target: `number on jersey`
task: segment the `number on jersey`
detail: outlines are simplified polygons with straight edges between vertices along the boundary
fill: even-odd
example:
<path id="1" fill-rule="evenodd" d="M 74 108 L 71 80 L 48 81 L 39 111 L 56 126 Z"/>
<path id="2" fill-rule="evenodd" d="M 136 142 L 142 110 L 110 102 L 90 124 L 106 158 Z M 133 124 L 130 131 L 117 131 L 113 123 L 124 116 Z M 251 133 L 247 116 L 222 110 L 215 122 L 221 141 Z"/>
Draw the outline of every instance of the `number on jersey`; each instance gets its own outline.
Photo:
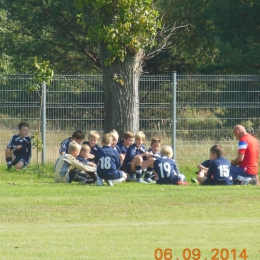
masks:
<path id="1" fill-rule="evenodd" d="M 170 177 L 171 167 L 171 165 L 167 162 L 163 163 L 159 163 L 158 165 L 160 169 L 161 177 L 164 178 L 164 173 L 165 171 L 167 176 L 165 177 Z"/>
<path id="2" fill-rule="evenodd" d="M 109 157 L 102 157 L 100 160 L 101 164 L 99 165 L 101 165 L 101 169 L 110 169 L 111 167 L 111 158 Z"/>
<path id="3" fill-rule="evenodd" d="M 220 165 L 218 168 L 220 172 L 220 177 L 229 177 L 229 166 L 227 165 Z"/>

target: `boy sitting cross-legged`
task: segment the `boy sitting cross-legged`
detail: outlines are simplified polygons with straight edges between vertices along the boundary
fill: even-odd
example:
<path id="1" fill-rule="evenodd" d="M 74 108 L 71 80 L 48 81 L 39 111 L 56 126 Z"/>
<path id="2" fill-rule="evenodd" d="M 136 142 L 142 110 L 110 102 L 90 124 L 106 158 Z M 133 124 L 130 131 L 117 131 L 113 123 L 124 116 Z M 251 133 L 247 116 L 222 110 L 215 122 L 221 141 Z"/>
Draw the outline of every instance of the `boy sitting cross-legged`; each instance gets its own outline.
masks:
<path id="1" fill-rule="evenodd" d="M 111 134 L 104 134 L 102 139 L 102 143 L 103 147 L 99 149 L 98 150 L 97 156 L 98 158 L 98 162 L 97 173 L 100 179 L 98 181 L 97 185 L 101 186 L 103 183 L 102 179 L 104 179 L 109 186 L 113 186 L 113 180 L 116 182 L 121 182 L 125 180 L 127 176 L 123 171 L 119 170 L 121 164 L 118 152 L 114 149 L 111 145 L 113 141 L 113 138 Z"/>
<path id="2" fill-rule="evenodd" d="M 144 132 L 140 131 L 135 136 L 135 143 L 130 146 L 129 147 L 126 154 L 124 162 L 124 170 L 125 168 L 128 174 L 129 174 L 130 180 L 134 180 L 136 178 L 137 183 L 142 183 L 147 184 L 148 182 L 143 180 L 142 177 L 142 171 L 145 169 L 150 172 L 153 172 L 153 163 L 155 159 L 156 158 L 151 158 L 151 153 L 145 151 L 145 146 L 144 148 L 143 143 L 145 140 L 145 136 Z M 145 160 L 142 158 L 146 157 L 147 159 Z"/>
<path id="3" fill-rule="evenodd" d="M 155 160 L 154 165 L 154 170 L 156 174 L 156 184 L 165 184 L 178 185 L 178 184 L 182 185 L 186 185 L 187 183 L 185 179 L 185 176 L 179 172 L 176 162 L 172 159 L 173 153 L 171 146 L 167 145 L 163 147 L 161 151 L 161 155 L 162 157 Z"/>
<path id="4" fill-rule="evenodd" d="M 231 181 L 230 172 L 230 162 L 222 156 L 223 154 L 223 150 L 221 146 L 217 145 L 213 145 L 210 149 L 210 159 L 212 160 L 209 166 L 206 177 L 201 176 L 197 176 L 197 181 L 203 185 L 231 185 L 234 183 Z"/>
<path id="5" fill-rule="evenodd" d="M 55 182 L 62 183 L 70 183 L 76 178 L 78 174 L 78 170 L 82 170 L 88 172 L 94 172 L 96 171 L 96 167 L 85 165 L 78 161 L 76 158 L 79 155 L 81 147 L 77 142 L 73 141 L 69 143 L 68 152 L 68 153 L 61 155 L 57 160 L 54 167 L 54 178 Z"/>

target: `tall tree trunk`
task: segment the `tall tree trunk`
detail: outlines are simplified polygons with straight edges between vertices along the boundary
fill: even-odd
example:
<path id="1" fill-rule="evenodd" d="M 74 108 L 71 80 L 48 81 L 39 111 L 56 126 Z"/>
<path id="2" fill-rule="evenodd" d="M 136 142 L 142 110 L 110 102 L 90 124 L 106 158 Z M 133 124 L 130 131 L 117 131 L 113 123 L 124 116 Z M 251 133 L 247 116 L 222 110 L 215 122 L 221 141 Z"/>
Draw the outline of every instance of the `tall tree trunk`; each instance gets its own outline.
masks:
<path id="1" fill-rule="evenodd" d="M 122 62 L 117 58 L 111 65 L 107 66 L 104 63 L 109 54 L 106 43 L 100 43 L 99 47 L 103 79 L 104 99 L 105 112 L 104 125 L 104 132 L 109 132 L 114 129 L 117 130 L 120 136 L 126 131 L 131 131 L 135 134 L 139 129 L 139 101 L 138 84 L 141 73 L 141 67 L 143 59 L 143 53 L 134 54 L 127 52 L 124 62 Z"/>

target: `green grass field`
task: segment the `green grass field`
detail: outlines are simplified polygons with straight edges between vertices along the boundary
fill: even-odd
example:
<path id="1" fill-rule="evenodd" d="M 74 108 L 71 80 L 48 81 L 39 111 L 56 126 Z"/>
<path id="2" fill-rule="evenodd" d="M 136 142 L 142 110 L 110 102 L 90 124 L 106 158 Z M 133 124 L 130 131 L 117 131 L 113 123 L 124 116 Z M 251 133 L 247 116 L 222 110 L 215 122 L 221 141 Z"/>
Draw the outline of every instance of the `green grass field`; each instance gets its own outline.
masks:
<path id="1" fill-rule="evenodd" d="M 3 164 L 0 169 L 0 259 L 120 259 L 185 259 L 214 259 L 239 259 L 260 260 L 260 186 L 205 187 L 194 184 L 187 186 L 173 186 L 147 185 L 135 183 L 125 183 L 119 184 L 115 187 L 73 184 L 54 184 L 51 165 L 43 168 L 32 166 L 26 170 L 18 172 L 13 171 L 8 172 Z M 195 175 L 195 168 L 182 169 L 188 180 Z M 163 255 L 162 253 L 166 248 L 170 249 Z M 247 257 L 240 252 L 246 252 Z"/>

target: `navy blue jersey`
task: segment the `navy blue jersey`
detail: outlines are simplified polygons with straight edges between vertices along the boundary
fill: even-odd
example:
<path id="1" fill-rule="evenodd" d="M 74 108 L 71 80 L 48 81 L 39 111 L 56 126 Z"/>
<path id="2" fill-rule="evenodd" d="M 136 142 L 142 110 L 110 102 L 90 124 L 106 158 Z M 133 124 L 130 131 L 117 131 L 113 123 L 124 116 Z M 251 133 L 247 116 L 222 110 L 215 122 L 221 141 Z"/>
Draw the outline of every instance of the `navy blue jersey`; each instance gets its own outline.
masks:
<path id="1" fill-rule="evenodd" d="M 97 144 L 91 148 L 89 142 L 84 141 L 83 144 L 87 144 L 90 148 L 91 149 L 90 154 L 94 155 L 96 157 L 93 159 L 89 159 L 89 161 L 94 162 L 96 165 L 98 162 L 98 156 L 97 158 L 98 151 L 101 147 L 98 145 Z"/>
<path id="2" fill-rule="evenodd" d="M 211 162 L 207 173 L 207 178 L 216 181 L 216 183 L 220 182 L 221 183 L 230 183 L 230 162 L 226 159 L 223 157 L 219 157 L 217 158 Z"/>
<path id="3" fill-rule="evenodd" d="M 121 150 L 118 145 L 115 145 L 114 150 L 115 150 L 119 153 L 117 154 L 122 154 Z"/>
<path id="4" fill-rule="evenodd" d="M 157 159 L 160 158 L 161 158 L 161 154 L 158 152 L 154 152 L 150 149 L 152 148 L 150 148 L 146 151 L 153 154 L 152 157 L 153 158 Z"/>
<path id="5" fill-rule="evenodd" d="M 83 157 L 79 155 L 79 157 L 78 155 L 76 159 L 84 164 L 88 163 L 89 162 L 90 162 L 88 158 L 83 158 Z"/>
<path id="6" fill-rule="evenodd" d="M 13 152 L 13 153 L 16 157 L 23 158 L 27 164 L 29 163 L 32 155 L 32 145 L 31 138 L 28 136 L 21 138 L 19 134 L 14 134 L 16 135 L 13 135 L 9 142 L 9 143 L 6 148 L 10 148 Z M 19 149 L 17 149 L 13 150 L 19 145 L 23 146 Z"/>
<path id="7" fill-rule="evenodd" d="M 126 154 L 127 151 L 129 147 L 125 147 L 123 141 L 119 141 L 121 142 L 118 142 L 117 146 L 120 148 L 121 152 L 121 154 Z"/>
<path id="8" fill-rule="evenodd" d="M 120 158 L 118 153 L 113 147 L 109 146 L 104 146 L 101 148 L 99 148 L 97 153 L 98 161 L 97 173 L 100 174 L 104 173 L 109 175 L 113 175 L 114 173 L 118 172 L 118 168 L 120 168 L 121 167 Z"/>
<path id="9" fill-rule="evenodd" d="M 59 151 L 60 155 L 63 151 L 66 155 L 68 152 L 69 143 L 71 142 L 71 138 L 73 137 L 70 137 L 61 142 L 60 148 Z"/>
<path id="10" fill-rule="evenodd" d="M 200 164 L 206 168 L 209 168 L 210 164 L 212 161 L 211 159 L 207 160 Z"/>
<path id="11" fill-rule="evenodd" d="M 180 172 L 179 171 L 176 162 L 172 159 L 166 158 L 168 157 L 162 156 L 164 157 L 159 158 L 154 161 L 154 169 L 158 176 L 158 179 L 156 183 L 161 184 L 177 184 L 178 180 L 178 176 Z"/>
<path id="12" fill-rule="evenodd" d="M 145 148 L 142 144 L 139 148 L 135 145 L 137 144 L 132 144 L 128 149 L 125 157 L 124 164 L 127 164 L 132 161 L 135 156 L 138 155 L 145 153 Z"/>

